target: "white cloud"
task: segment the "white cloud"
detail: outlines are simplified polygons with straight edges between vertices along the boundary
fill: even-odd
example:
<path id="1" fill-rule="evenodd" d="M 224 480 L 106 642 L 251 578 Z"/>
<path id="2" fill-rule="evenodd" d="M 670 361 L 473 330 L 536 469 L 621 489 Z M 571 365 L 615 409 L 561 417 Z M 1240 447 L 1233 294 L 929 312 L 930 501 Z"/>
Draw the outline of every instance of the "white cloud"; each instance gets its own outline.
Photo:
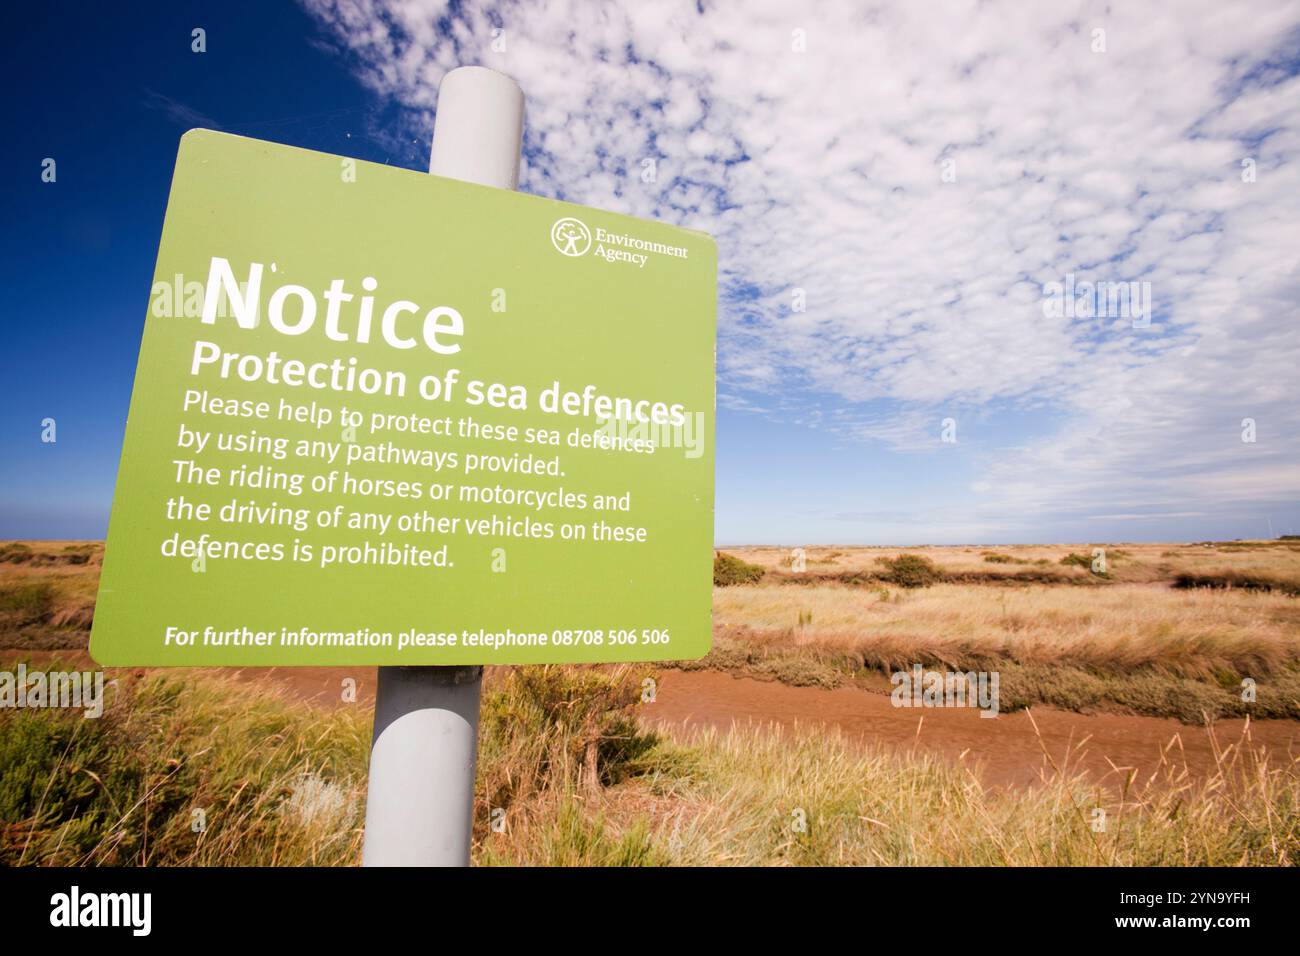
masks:
<path id="1" fill-rule="evenodd" d="M 546 2 L 463 5 L 454 17 L 446 3 L 306 0 L 370 87 L 410 108 L 413 123 L 428 132 L 440 77 L 453 66 L 478 63 L 511 73 L 528 93 L 526 190 L 707 230 L 718 238 L 724 299 L 720 317 L 720 390 L 729 406 L 797 418 L 792 404 L 867 403 L 868 409 L 821 421 L 848 434 L 915 449 L 951 405 L 1049 408 L 1058 431 L 988 458 L 978 482 L 990 521 L 1014 508 L 1028 514 L 1213 513 L 1245 498 L 1294 501 L 1300 494 L 1300 417 L 1295 384 L 1300 348 L 1295 304 L 1300 293 L 1300 95 L 1300 8 L 1285 0 L 1105 4 L 1001 2 L 745 4 Z M 1150 281 L 1157 312 L 1151 329 L 1133 329 L 1127 320 L 1044 318 L 1040 287 L 1071 273 L 1096 281 Z M 1244 417 L 1257 419 L 1258 443 L 1239 440 Z M 657 160 L 658 182 L 642 183 L 640 160 Z M 789 310 L 794 287 L 807 290 L 808 312 Z M 1256 181 L 1242 182 L 1243 158 L 1255 162 Z M 795 30 L 805 30 L 807 53 L 792 50 Z M 1092 51 L 1097 28 L 1105 29 L 1105 53 Z M 493 29 L 504 31 L 505 52 L 493 51 Z M 957 181 L 942 181 L 948 159 Z"/>

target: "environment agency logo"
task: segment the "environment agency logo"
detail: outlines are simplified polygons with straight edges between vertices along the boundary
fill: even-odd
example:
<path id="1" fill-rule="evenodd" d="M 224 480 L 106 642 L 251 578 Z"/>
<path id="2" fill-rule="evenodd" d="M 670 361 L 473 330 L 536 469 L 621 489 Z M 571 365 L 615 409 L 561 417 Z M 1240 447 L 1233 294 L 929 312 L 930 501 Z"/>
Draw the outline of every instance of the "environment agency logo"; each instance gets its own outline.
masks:
<path id="1" fill-rule="evenodd" d="M 626 233 L 613 232 L 601 227 L 592 230 L 582 221 L 573 217 L 564 217 L 555 221 L 550 232 L 551 241 L 558 252 L 569 257 L 580 257 L 592 250 L 594 243 L 594 256 L 612 265 L 618 263 L 644 268 L 653 255 L 686 260 L 690 254 L 686 247 L 669 244 Z"/>
<path id="2" fill-rule="evenodd" d="M 565 217 L 556 221 L 551 230 L 551 240 L 557 250 L 566 256 L 575 257 L 585 254 L 591 247 L 592 237 L 590 229 L 581 220 L 571 217 Z"/>

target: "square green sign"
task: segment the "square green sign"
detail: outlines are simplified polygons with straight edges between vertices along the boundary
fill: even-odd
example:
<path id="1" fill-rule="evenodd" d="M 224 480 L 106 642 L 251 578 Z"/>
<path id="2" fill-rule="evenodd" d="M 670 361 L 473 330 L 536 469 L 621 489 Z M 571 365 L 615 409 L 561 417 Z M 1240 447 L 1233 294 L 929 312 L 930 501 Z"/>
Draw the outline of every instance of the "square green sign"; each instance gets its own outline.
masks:
<path id="1" fill-rule="evenodd" d="M 580 206 L 197 129 L 181 139 L 131 400 L 90 647 L 103 665 L 408 665 L 625 661 L 697 658 L 711 643 L 716 246 L 703 234 Z"/>

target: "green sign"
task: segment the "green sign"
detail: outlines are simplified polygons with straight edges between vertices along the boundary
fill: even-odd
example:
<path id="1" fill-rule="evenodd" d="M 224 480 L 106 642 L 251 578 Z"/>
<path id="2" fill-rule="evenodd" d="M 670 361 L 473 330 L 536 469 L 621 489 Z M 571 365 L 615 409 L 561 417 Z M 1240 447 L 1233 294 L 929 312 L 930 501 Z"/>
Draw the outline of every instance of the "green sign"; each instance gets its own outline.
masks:
<path id="1" fill-rule="evenodd" d="M 90 648 L 101 665 L 405 665 L 624 661 L 697 658 L 710 647 L 716 250 L 705 234 L 580 206 L 198 129 L 181 141 L 135 377 Z"/>

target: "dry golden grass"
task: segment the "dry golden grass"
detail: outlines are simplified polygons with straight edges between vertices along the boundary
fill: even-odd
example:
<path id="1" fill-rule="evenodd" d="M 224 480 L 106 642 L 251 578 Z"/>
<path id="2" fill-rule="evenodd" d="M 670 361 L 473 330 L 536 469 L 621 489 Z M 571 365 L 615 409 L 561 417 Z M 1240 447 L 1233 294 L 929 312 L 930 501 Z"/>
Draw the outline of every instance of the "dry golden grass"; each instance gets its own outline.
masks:
<path id="1" fill-rule="evenodd" d="M 701 664 L 788 683 L 836 686 L 849 680 L 872 686 L 871 677 L 921 664 L 959 670 L 999 670 L 1004 710 L 1043 703 L 1072 710 L 1113 709 L 1198 722 L 1205 716 L 1300 717 L 1300 540 L 1171 545 L 1139 544 L 1105 545 L 1105 574 L 1092 572 L 1093 545 L 929 547 L 913 548 L 816 547 L 804 549 L 805 569 L 796 572 L 791 548 L 736 548 L 725 552 L 768 572 L 756 583 L 714 589 L 715 645 Z M 934 566 L 923 580 L 901 577 L 883 565 L 905 555 L 920 557 Z M 1257 683 L 1258 700 L 1243 693 L 1246 679 Z"/>
<path id="2" fill-rule="evenodd" d="M 1300 852 L 1300 767 L 1293 758 L 1261 753 L 1248 736 L 1220 744 L 1209 779 L 1193 779 L 1172 743 L 1162 766 L 1148 779 L 1087 780 L 1070 762 L 1056 763 L 1042 785 L 1022 789 L 985 787 L 973 768 L 930 755 L 859 746 L 836 733 L 737 728 L 727 733 L 639 729 L 624 673 L 604 679 L 590 669 L 521 669 L 484 703 L 473 858 L 477 864 L 706 865 L 1290 865 Z M 371 714 L 364 708 L 319 709 L 271 691 L 188 670 L 135 674 L 120 671 L 101 720 L 57 710 L 0 711 L 0 865 L 354 865 L 358 862 Z M 588 726 L 600 729 L 596 774 L 583 773 Z M 504 832 L 488 826 L 497 807 L 506 811 Z M 1104 830 L 1094 829 L 1097 809 L 1106 811 Z"/>
<path id="3" fill-rule="evenodd" d="M 1026 789 L 987 789 L 973 770 L 924 753 L 903 754 L 856 746 L 836 732 L 737 728 L 728 731 L 667 729 L 660 744 L 640 760 L 638 772 L 623 785 L 582 801 L 558 792 L 513 815 L 507 832 L 485 834 L 474 849 L 479 864 L 548 865 L 1019 865 L 1024 866 L 1293 865 L 1300 853 L 1300 767 L 1292 758 L 1270 759 L 1245 735 L 1217 747 L 1215 771 L 1203 782 L 1193 782 L 1172 743 L 1156 773 L 1144 781 L 1120 776 L 1107 787 L 1081 776 L 1071 762 L 1055 763 L 1044 785 Z"/>
<path id="4" fill-rule="evenodd" d="M 1076 710 L 1106 707 L 1199 722 L 1204 714 L 1300 717 L 1300 600 L 1283 590 L 1257 591 L 1237 586 L 1248 577 L 1300 585 L 1300 541 L 1168 545 L 1134 544 L 1106 545 L 1108 576 L 1099 578 L 1085 565 L 1060 563 L 1064 555 L 1092 555 L 1092 545 L 898 548 L 824 547 L 806 549 L 807 574 L 791 575 L 789 548 L 740 548 L 731 553 L 769 570 L 761 583 L 714 589 L 715 650 L 702 664 L 792 683 L 832 685 L 922 663 L 1002 672 L 1004 704 L 1008 709 L 1039 703 Z M 0 646 L 37 649 L 85 647 L 92 618 L 103 545 L 96 542 L 0 542 Z M 879 559 L 921 554 L 961 581 L 905 590 L 879 582 Z M 1173 589 L 1176 576 L 1206 575 L 1231 589 Z M 1261 683 L 1260 707 L 1243 708 L 1239 686 L 1245 677 Z M 859 574 L 854 586 L 817 582 L 816 575 Z M 1048 584 L 1015 581 L 1016 575 L 1038 575 Z"/>
<path id="5" fill-rule="evenodd" d="M 107 685 L 104 715 L 86 720 L 78 710 L 54 709 L 0 710 L 0 865 L 326 865 L 355 861 L 360 845 L 369 718 L 358 709 L 315 710 L 292 700 L 286 691 L 270 686 L 247 687 L 207 674 L 181 669 L 165 673 L 116 671 Z M 52 660 L 49 669 L 71 669 Z"/>
<path id="6" fill-rule="evenodd" d="M 36 648 L 84 647 L 92 621 L 103 552 L 103 542 L 61 542 L 0 542 L 0 645 Z"/>
<path id="7" fill-rule="evenodd" d="M 1213 680 L 1222 671 L 1258 676 L 1274 673 L 1300 660 L 1300 602 L 1279 594 L 1243 591 L 1173 590 L 1158 586 L 1117 586 L 1095 589 L 1038 586 L 1001 588 L 943 584 L 923 589 L 869 589 L 828 585 L 797 588 L 769 585 L 714 589 L 714 625 L 751 630 L 803 646 L 815 645 L 860 656 L 884 667 L 903 666 L 922 658 L 953 663 L 977 658 L 1014 660 L 1023 664 L 1065 664 L 1118 672 L 1153 666 L 1181 676 Z"/>

